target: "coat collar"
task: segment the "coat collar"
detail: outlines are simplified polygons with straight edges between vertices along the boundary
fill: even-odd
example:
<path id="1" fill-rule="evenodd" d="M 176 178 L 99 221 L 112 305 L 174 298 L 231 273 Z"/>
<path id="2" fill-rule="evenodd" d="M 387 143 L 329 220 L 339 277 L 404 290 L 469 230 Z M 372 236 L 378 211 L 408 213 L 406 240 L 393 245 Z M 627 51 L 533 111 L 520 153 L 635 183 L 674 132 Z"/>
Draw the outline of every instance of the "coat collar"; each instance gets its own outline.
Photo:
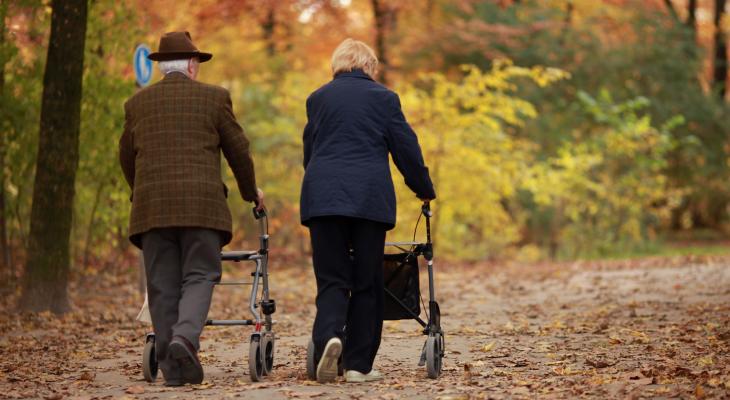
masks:
<path id="1" fill-rule="evenodd" d="M 371 77 L 367 74 L 361 69 L 353 69 L 352 71 L 346 72 L 341 72 L 335 75 L 333 79 L 346 78 L 356 78 L 365 79 L 369 80 L 374 81 L 372 77 Z"/>
<path id="2" fill-rule="evenodd" d="M 172 71 L 174 72 L 166 73 L 162 80 L 165 81 L 172 81 L 189 80 L 191 79 L 185 73 L 177 71 Z"/>

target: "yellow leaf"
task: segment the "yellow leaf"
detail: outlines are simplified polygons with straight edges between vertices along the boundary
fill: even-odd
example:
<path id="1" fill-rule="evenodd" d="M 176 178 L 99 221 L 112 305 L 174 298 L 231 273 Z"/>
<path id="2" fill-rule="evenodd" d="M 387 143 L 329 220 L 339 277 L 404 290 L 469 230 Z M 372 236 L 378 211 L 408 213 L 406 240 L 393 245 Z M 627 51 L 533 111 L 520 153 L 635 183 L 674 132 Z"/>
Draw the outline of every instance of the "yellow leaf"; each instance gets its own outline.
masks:
<path id="1" fill-rule="evenodd" d="M 496 342 L 494 341 L 484 345 L 481 349 L 482 352 L 487 352 L 491 351 L 494 347 Z"/>
<path id="2" fill-rule="evenodd" d="M 609 337 L 609 343 L 612 344 L 619 344 L 623 343 L 621 339 L 617 336 L 616 335 L 612 335 L 610 336 Z"/>
<path id="3" fill-rule="evenodd" d="M 705 356 L 707 357 L 702 357 L 697 360 L 697 364 L 700 366 L 707 366 L 712 365 L 714 364 L 713 357 L 711 356 Z"/>
<path id="4" fill-rule="evenodd" d="M 649 336 L 645 333 L 640 331 L 632 331 L 631 334 L 636 340 L 642 343 L 648 343 L 650 340 Z"/>

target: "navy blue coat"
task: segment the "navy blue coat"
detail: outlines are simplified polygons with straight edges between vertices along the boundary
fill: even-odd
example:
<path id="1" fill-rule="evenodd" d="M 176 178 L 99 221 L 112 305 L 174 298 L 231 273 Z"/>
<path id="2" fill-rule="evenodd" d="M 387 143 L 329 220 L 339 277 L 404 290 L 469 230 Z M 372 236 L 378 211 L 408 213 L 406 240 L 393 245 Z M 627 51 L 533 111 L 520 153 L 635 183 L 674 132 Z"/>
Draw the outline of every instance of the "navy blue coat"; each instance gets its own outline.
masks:
<path id="1" fill-rule="evenodd" d="M 435 192 L 416 136 L 403 115 L 398 95 L 376 82 L 361 70 L 336 74 L 334 79 L 311 94 L 306 103 L 308 121 L 303 134 L 305 172 L 300 199 L 301 222 L 306 226 L 309 219 L 321 216 L 344 216 L 361 218 L 384 223 L 391 229 L 396 225 L 396 200 L 389 164 L 389 153 L 405 179 L 406 185 L 421 199 L 435 199 Z"/>

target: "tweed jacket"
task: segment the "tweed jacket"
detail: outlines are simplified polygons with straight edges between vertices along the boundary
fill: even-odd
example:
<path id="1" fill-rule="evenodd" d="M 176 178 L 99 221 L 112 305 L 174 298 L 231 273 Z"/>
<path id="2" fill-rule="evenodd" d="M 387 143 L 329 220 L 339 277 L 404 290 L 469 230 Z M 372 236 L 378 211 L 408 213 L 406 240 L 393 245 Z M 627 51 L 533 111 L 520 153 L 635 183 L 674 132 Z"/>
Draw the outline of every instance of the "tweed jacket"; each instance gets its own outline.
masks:
<path id="1" fill-rule="evenodd" d="M 222 246 L 231 240 L 232 220 L 226 199 L 228 191 L 221 177 L 221 149 L 231 168 L 244 201 L 254 201 L 257 195 L 253 161 L 249 152 L 249 142 L 235 118 L 229 93 L 223 88 L 198 82 L 181 73 L 174 72 L 168 74 L 160 81 L 138 92 L 125 103 L 125 128 L 119 143 L 119 158 L 125 178 L 132 190 L 132 207 L 130 219 L 129 236 L 132 243 L 141 248 L 140 235 L 154 228 L 171 227 L 195 227 L 215 229 L 223 233 Z"/>

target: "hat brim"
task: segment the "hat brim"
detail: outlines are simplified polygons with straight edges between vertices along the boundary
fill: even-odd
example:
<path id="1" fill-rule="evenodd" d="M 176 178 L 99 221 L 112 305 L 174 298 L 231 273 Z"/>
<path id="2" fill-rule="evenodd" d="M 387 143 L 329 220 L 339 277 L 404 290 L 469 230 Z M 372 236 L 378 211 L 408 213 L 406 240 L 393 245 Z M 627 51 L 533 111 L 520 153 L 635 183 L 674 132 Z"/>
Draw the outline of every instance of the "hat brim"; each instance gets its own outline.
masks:
<path id="1" fill-rule="evenodd" d="M 186 59 L 194 57 L 197 57 L 201 63 L 209 61 L 213 57 L 211 53 L 197 52 L 155 52 L 148 55 L 147 58 L 153 61 L 169 61 L 173 60 Z"/>

